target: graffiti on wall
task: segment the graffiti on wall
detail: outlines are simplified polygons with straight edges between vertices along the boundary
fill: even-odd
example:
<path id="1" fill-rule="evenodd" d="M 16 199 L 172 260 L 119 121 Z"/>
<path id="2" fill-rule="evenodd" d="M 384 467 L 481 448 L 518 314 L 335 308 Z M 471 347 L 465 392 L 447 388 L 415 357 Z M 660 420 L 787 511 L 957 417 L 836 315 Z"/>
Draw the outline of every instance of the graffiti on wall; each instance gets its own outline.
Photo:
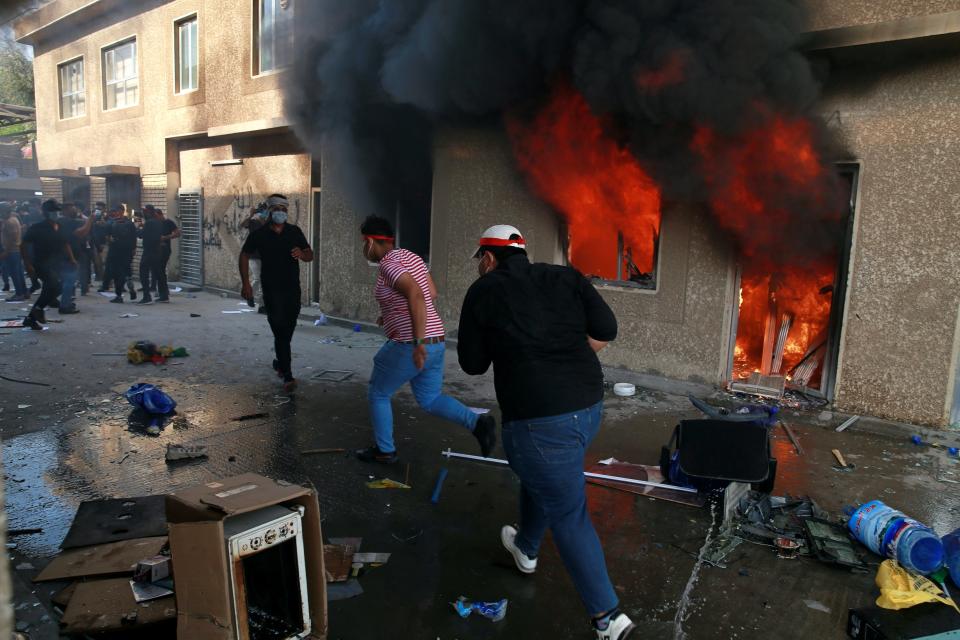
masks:
<path id="1" fill-rule="evenodd" d="M 256 194 L 250 184 L 234 188 L 232 198 L 211 198 L 206 201 L 215 205 L 212 211 L 204 212 L 202 240 L 204 248 L 223 249 L 225 237 L 230 239 L 229 244 L 234 245 L 237 252 L 246 236 L 246 223 L 255 207 L 265 201 L 267 194 Z M 306 222 L 302 206 L 302 198 L 294 195 L 289 197 L 288 222 L 302 227 L 301 222 Z"/>

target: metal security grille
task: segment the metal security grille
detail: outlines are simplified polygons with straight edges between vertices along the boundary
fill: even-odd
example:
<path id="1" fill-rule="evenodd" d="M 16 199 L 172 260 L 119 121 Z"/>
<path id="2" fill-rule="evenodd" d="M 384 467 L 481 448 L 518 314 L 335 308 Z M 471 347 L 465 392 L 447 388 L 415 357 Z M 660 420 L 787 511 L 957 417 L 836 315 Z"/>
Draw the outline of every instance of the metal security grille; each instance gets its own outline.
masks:
<path id="1" fill-rule="evenodd" d="M 199 286 L 203 286 L 202 201 L 202 193 L 197 191 L 186 191 L 180 190 L 178 194 L 178 210 L 181 235 L 179 239 L 180 261 L 180 278 L 185 283 Z"/>

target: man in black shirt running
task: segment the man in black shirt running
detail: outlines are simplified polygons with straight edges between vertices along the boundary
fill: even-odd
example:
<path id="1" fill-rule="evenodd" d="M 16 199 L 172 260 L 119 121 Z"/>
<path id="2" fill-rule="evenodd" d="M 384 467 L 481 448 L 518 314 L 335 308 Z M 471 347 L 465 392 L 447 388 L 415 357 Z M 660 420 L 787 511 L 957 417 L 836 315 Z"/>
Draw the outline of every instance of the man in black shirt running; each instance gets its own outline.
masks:
<path id="1" fill-rule="evenodd" d="M 507 524 L 501 531 L 501 541 L 521 573 L 535 573 L 541 540 L 549 527 L 560 555 L 585 606 L 598 640 L 624 640 L 635 627 L 629 618 L 618 609 L 619 601 L 607 573 L 603 551 L 587 510 L 583 470 L 585 451 L 598 432 L 602 416 L 603 376 L 596 353 L 617 336 L 617 323 L 613 313 L 589 281 L 571 267 L 529 263 L 520 231 L 510 225 L 496 225 L 483 232 L 476 255 L 480 277 L 468 290 L 463 304 L 458 335 L 458 360 L 466 374 L 481 375 L 493 364 L 496 395 L 502 411 L 502 441 L 509 463 L 521 482 L 521 515 L 518 528 Z"/>
<path id="2" fill-rule="evenodd" d="M 287 223 L 288 213 L 288 202 L 285 196 L 273 193 L 267 200 L 269 215 L 267 223 L 249 235 L 242 248 L 239 260 L 239 268 L 242 284 L 241 295 L 246 300 L 253 299 L 253 290 L 250 281 L 249 260 L 254 253 L 259 253 L 262 264 L 262 291 L 269 324 L 273 333 L 276 358 L 273 363 L 274 370 L 283 380 L 285 390 L 289 392 L 295 389 L 296 383 L 291 371 L 291 342 L 301 307 L 301 293 L 299 275 L 299 261 L 310 262 L 315 256 L 299 226 Z"/>
<path id="3" fill-rule="evenodd" d="M 45 310 L 48 305 L 56 305 L 62 288 L 60 272 L 65 261 L 76 269 L 76 262 L 64 235 L 60 233 L 56 219 L 61 206 L 53 199 L 44 202 L 42 206 L 42 220 L 32 225 L 23 237 L 22 242 L 28 249 L 23 252 L 24 264 L 29 275 L 43 284 L 40 295 L 24 320 L 23 326 L 36 330 L 42 330 L 41 324 L 46 324 Z"/>

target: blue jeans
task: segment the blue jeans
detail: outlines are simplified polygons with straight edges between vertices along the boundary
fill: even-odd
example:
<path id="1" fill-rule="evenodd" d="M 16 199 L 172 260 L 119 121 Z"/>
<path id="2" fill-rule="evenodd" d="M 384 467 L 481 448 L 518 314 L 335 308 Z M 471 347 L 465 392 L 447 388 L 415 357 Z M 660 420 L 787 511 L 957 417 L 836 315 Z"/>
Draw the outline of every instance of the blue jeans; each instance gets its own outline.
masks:
<path id="1" fill-rule="evenodd" d="M 368 391 L 368 399 L 376 444 L 381 452 L 394 452 L 396 448 L 393 438 L 393 422 L 391 398 L 402 385 L 409 382 L 417 402 L 428 413 L 460 424 L 472 431 L 477 423 L 477 416 L 460 402 L 441 393 L 445 353 L 446 349 L 443 343 L 426 345 L 427 359 L 423 369 L 417 370 L 412 357 L 414 346 L 388 340 L 376 354 Z"/>
<path id="2" fill-rule="evenodd" d="M 544 534 L 549 527 L 562 560 L 590 616 L 608 612 L 618 606 L 618 600 L 608 576 L 602 547 L 586 508 L 585 479 L 583 474 L 585 452 L 599 430 L 603 407 L 600 401 L 592 407 L 563 415 L 505 422 L 502 428 L 502 441 L 511 467 L 521 481 L 521 512 L 519 530 L 514 544 L 528 557 L 536 557 Z"/>
<path id="3" fill-rule="evenodd" d="M 69 309 L 75 305 L 74 298 L 76 291 L 76 285 L 78 277 L 78 267 L 74 266 L 67 262 L 64 262 L 61 268 L 61 272 L 62 290 L 60 298 L 60 309 Z"/>
<path id="4" fill-rule="evenodd" d="M 19 251 L 12 251 L 7 253 L 6 257 L 3 262 L 5 272 L 13 281 L 15 296 L 26 297 L 27 293 L 22 257 Z"/>

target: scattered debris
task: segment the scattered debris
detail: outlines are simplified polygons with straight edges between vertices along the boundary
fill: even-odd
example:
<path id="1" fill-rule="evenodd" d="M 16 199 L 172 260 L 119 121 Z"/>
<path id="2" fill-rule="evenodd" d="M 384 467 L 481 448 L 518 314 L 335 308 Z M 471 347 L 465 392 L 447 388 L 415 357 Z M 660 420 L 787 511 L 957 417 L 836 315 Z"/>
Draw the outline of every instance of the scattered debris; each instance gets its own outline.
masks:
<path id="1" fill-rule="evenodd" d="M 164 364 L 168 358 L 177 358 L 190 356 L 185 347 L 158 346 L 151 342 L 147 341 L 139 341 L 129 345 L 128 349 L 126 354 L 129 362 L 133 364 L 141 364 L 147 362 L 151 362 L 155 364 Z"/>
<path id="2" fill-rule="evenodd" d="M 634 396 L 636 392 L 636 388 L 634 384 L 628 383 L 614 383 L 613 388 L 614 394 L 621 397 L 629 397 Z"/>
<path id="3" fill-rule="evenodd" d="M 0 375 L 0 379 L 16 383 L 46 387 L 50 387 L 52 385 L 45 383 L 32 381 L 14 378 L 2 375 Z"/>
<path id="4" fill-rule="evenodd" d="M 377 565 L 385 564 L 389 561 L 391 554 L 389 553 L 383 553 L 366 552 L 362 553 L 355 553 L 353 556 L 353 563 Z"/>
<path id="5" fill-rule="evenodd" d="M 431 503 L 436 504 L 438 503 L 444 482 L 448 474 L 448 469 L 444 466 L 439 472 L 431 498 Z"/>
<path id="6" fill-rule="evenodd" d="M 165 499 L 163 495 L 147 496 L 112 499 L 89 500 L 81 503 L 66 536 L 61 544 L 61 549 L 71 549 L 141 538 L 163 537 L 167 533 Z M 135 560 L 150 556 L 146 554 Z"/>
<path id="7" fill-rule="evenodd" d="M 706 498 L 696 492 L 678 491 L 671 485 L 665 483 L 661 470 L 658 466 L 634 464 L 620 461 L 614 458 L 607 458 L 588 468 L 587 472 L 596 476 L 587 476 L 588 483 L 634 494 L 699 508 L 705 504 Z M 626 479 L 646 482 L 650 484 L 640 485 L 625 483 Z M 604 479 L 600 476 L 621 478 L 621 480 Z"/>
<path id="8" fill-rule="evenodd" d="M 167 541 L 167 537 L 154 537 L 114 542 L 106 544 L 67 550 L 52 560 L 47 566 L 33 581 L 38 582 L 115 574 L 131 574 L 136 563 L 144 558 L 158 555 Z"/>
<path id="9" fill-rule="evenodd" d="M 885 560 L 880 564 L 875 581 L 880 590 L 880 596 L 875 603 L 880 607 L 897 610 L 912 607 L 919 604 L 928 603 L 941 603 L 952 607 L 960 613 L 956 603 L 936 584 L 928 578 L 909 571 L 892 560 Z"/>
<path id="10" fill-rule="evenodd" d="M 19 529 L 10 529 L 6 532 L 8 537 L 39 534 L 44 532 L 44 528 L 21 528 Z"/>
<path id="11" fill-rule="evenodd" d="M 461 618 L 467 618 L 474 612 L 494 622 L 500 621 L 505 618 L 508 603 L 507 599 L 491 602 L 470 601 L 461 595 L 456 601 L 450 604 Z"/>
<path id="12" fill-rule="evenodd" d="M 354 375 L 354 371 L 340 370 L 323 370 L 311 376 L 311 379 L 315 380 L 335 382 L 344 382 Z"/>
<path id="13" fill-rule="evenodd" d="M 328 320 L 324 313 L 320 313 L 319 317 L 314 320 L 314 326 L 323 326 L 328 324 Z"/>
<path id="14" fill-rule="evenodd" d="M 411 489 L 409 485 L 387 478 L 371 481 L 366 483 L 366 486 L 371 489 Z"/>
<path id="15" fill-rule="evenodd" d="M 241 310 L 222 310 L 221 313 L 224 314 L 241 314 L 244 312 Z"/>
<path id="16" fill-rule="evenodd" d="M 394 539 L 400 542 L 407 543 L 417 539 L 423 534 L 423 529 L 419 529 L 414 532 L 410 533 L 407 535 L 398 536 L 397 534 L 393 533 L 391 535 Z"/>
<path id="17" fill-rule="evenodd" d="M 109 631 L 123 631 L 129 634 L 133 628 L 175 620 L 177 613 L 176 605 L 172 596 L 143 603 L 137 603 L 129 583 L 129 578 L 97 580 L 79 583 L 67 606 L 62 620 L 63 632 L 70 634 L 80 634 Z"/>
<path id="18" fill-rule="evenodd" d="M 856 569 L 865 569 L 866 565 L 857 553 L 854 547 L 847 529 L 843 526 L 829 521 L 817 518 L 806 518 L 802 520 L 810 550 L 817 559 L 823 562 Z"/>
<path id="19" fill-rule="evenodd" d="M 191 313 L 188 315 L 192 318 L 197 318 L 202 317 L 201 314 L 195 313 Z"/>
<path id="20" fill-rule="evenodd" d="M 849 467 L 842 454 L 838 449 L 832 449 L 831 452 L 839 464 L 841 468 L 845 469 Z"/>
<path id="21" fill-rule="evenodd" d="M 321 448 L 319 449 L 314 449 L 304 450 L 300 452 L 302 456 L 303 455 L 328 454 L 331 453 L 343 453 L 347 450 L 343 448 Z"/>
<path id="22" fill-rule="evenodd" d="M 139 582 L 132 580 L 129 582 L 134 598 L 137 603 L 142 603 L 173 595 L 174 590 L 154 584 Z"/>
<path id="23" fill-rule="evenodd" d="M 478 415 L 482 415 L 490 413 L 490 409 L 487 408 L 469 407 L 468 408 L 471 412 Z"/>
<path id="24" fill-rule="evenodd" d="M 855 415 L 845 421 L 834 430 L 837 432 L 842 432 L 851 426 L 855 423 L 860 419 L 860 415 Z"/>
<path id="25" fill-rule="evenodd" d="M 362 594 L 363 590 L 357 579 L 350 579 L 345 582 L 332 584 L 328 584 L 326 589 L 328 601 L 334 601 L 348 599 Z"/>
<path id="26" fill-rule="evenodd" d="M 19 571 L 30 571 L 35 569 L 34 565 L 28 562 L 24 562 L 15 566 L 15 569 Z"/>
<path id="27" fill-rule="evenodd" d="M 795 435 L 793 431 L 787 423 L 781 419 L 779 422 L 781 426 L 787 435 L 794 447 L 796 451 L 797 455 L 803 455 L 804 452 Z"/>
<path id="28" fill-rule="evenodd" d="M 25 404 L 18 404 L 17 407 L 19 409 L 26 409 L 31 407 L 33 405 Z"/>
<path id="29" fill-rule="evenodd" d="M 128 354 L 124 353 L 92 353 L 91 356 L 125 356 Z"/>
<path id="30" fill-rule="evenodd" d="M 139 314 L 133 313 L 125 313 L 118 316 L 118 317 L 122 319 L 125 318 L 135 318 L 139 317 Z"/>
<path id="31" fill-rule="evenodd" d="M 815 600 L 806 599 L 802 601 L 809 608 L 814 610 L 823 612 L 828 614 L 831 613 L 831 609 L 820 602 Z"/>
<path id="32" fill-rule="evenodd" d="M 798 541 L 788 537 L 783 536 L 775 539 L 774 541 L 774 545 L 777 550 L 777 554 L 780 559 L 787 559 L 791 560 L 799 557 L 802 544 Z"/>
<path id="33" fill-rule="evenodd" d="M 329 544 L 324 546 L 324 566 L 326 573 L 326 583 L 346 582 L 349 579 L 353 562 L 353 558 L 356 551 L 351 545 L 343 545 Z"/>
<path id="34" fill-rule="evenodd" d="M 231 421 L 245 421 L 264 418 L 269 417 L 269 413 L 265 412 L 255 413 L 242 415 L 237 417 L 231 418 Z"/>
<path id="35" fill-rule="evenodd" d="M 165 458 L 166 462 L 169 462 L 207 457 L 207 445 L 192 445 L 172 444 L 167 444 Z"/>

